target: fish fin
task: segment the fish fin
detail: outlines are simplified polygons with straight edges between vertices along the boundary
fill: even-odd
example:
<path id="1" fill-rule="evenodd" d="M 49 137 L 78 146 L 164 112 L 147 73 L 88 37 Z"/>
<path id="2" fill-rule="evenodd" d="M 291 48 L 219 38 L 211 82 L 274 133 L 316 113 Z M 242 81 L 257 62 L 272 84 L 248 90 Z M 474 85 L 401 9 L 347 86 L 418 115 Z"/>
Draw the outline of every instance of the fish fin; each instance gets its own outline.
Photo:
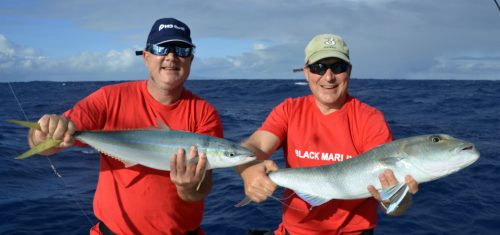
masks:
<path id="1" fill-rule="evenodd" d="M 35 122 L 26 121 L 16 120 L 7 120 L 7 122 L 8 122 L 22 126 L 27 127 L 31 129 L 41 130 L 39 123 Z"/>
<path id="2" fill-rule="evenodd" d="M 250 198 L 249 197 L 245 197 L 245 198 L 240 201 L 240 202 L 235 205 L 236 208 L 237 206 L 237 208 L 245 206 L 252 202 Z"/>
<path id="3" fill-rule="evenodd" d="M 409 187 L 404 183 L 399 183 L 391 187 L 381 190 L 380 194 L 382 202 L 383 201 L 389 201 L 390 203 L 388 207 L 387 205 L 386 212 L 388 214 L 390 214 L 396 210 L 399 206 L 405 197 L 409 193 Z"/>
<path id="4" fill-rule="evenodd" d="M 20 160 L 21 159 L 27 158 L 34 155 L 45 151 L 58 145 L 62 142 L 62 140 L 48 139 L 44 141 L 25 152 L 14 159 Z"/>
<path id="5" fill-rule="evenodd" d="M 134 166 L 138 164 L 135 162 L 127 161 L 116 158 L 116 159 L 120 161 L 124 164 L 125 168 L 133 167 Z"/>
<path id="6" fill-rule="evenodd" d="M 196 191 L 199 191 L 200 188 L 203 181 L 204 181 L 206 175 L 206 171 L 207 170 L 203 171 L 203 174 L 201 179 L 197 186 Z"/>
<path id="7" fill-rule="evenodd" d="M 162 120 L 160 118 L 156 118 L 156 123 L 158 128 L 161 129 L 167 130 L 171 130 L 167 124 Z"/>
<path id="8" fill-rule="evenodd" d="M 331 200 L 331 198 L 324 198 L 324 197 L 307 194 L 308 193 L 295 192 L 297 195 L 312 206 L 314 207 L 315 206 L 321 205 Z"/>

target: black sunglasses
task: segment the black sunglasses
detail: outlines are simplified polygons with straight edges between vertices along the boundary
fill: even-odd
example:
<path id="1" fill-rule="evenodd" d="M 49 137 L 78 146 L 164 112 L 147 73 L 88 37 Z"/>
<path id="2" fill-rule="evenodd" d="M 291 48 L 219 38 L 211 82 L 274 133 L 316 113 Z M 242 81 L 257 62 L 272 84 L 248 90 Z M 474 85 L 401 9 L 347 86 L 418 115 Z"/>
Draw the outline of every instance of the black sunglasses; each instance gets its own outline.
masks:
<path id="1" fill-rule="evenodd" d="M 339 63 L 330 64 L 316 63 L 307 65 L 307 66 L 312 73 L 319 75 L 324 75 L 329 68 L 334 74 L 338 74 L 343 73 L 347 71 L 349 67 L 349 64 L 345 62 L 337 62 Z"/>
<path id="2" fill-rule="evenodd" d="M 172 52 L 176 55 L 180 57 L 188 57 L 194 53 L 194 48 L 192 47 L 183 47 L 175 45 L 169 45 L 163 46 L 155 45 L 151 45 L 146 48 L 146 51 L 158 56 L 164 56 L 168 55 L 168 53 Z"/>

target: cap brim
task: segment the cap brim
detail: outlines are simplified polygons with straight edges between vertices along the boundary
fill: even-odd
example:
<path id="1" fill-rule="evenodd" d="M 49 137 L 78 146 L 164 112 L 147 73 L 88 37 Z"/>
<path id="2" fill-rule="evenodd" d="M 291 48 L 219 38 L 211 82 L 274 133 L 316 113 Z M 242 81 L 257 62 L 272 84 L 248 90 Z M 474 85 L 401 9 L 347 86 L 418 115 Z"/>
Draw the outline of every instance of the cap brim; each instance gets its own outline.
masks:
<path id="1" fill-rule="evenodd" d="M 333 57 L 334 58 L 338 58 L 350 63 L 350 61 L 348 57 L 344 54 L 336 51 L 330 51 L 322 50 L 324 51 L 319 51 L 315 53 L 308 58 L 307 64 L 312 64 L 320 60 Z"/>
<path id="2" fill-rule="evenodd" d="M 154 44 L 159 45 L 166 43 L 177 42 L 181 42 L 181 43 L 189 45 L 193 47 L 197 47 L 194 44 L 186 40 L 178 39 L 172 39 L 163 41 Z"/>

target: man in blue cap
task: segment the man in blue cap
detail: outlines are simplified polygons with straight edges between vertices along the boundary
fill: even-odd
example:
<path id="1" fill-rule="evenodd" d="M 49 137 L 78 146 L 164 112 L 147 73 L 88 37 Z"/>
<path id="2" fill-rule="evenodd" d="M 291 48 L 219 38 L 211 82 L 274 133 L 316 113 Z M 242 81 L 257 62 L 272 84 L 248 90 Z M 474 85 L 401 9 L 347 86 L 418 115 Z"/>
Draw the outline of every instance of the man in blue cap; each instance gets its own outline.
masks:
<path id="1" fill-rule="evenodd" d="M 213 106 L 189 91 L 183 86 L 189 75 L 195 46 L 192 42 L 189 27 L 182 22 L 172 18 L 164 18 L 156 21 L 150 31 L 145 49 L 135 53 L 143 56 L 148 72 L 147 80 L 120 83 L 103 87 L 80 101 L 72 108 L 61 115 L 48 114 L 41 117 L 39 121 L 42 131 L 30 131 L 28 138 L 29 146 L 35 146 L 47 138 L 64 139 L 60 146 L 46 151 L 44 155 L 51 155 L 66 147 L 83 144 L 73 140 L 72 136 L 75 131 L 102 130 L 115 130 L 149 128 L 163 123 L 172 129 L 192 132 L 219 137 L 224 137 L 219 114 Z M 172 170 L 169 172 L 156 170 L 138 165 L 129 167 L 107 155 L 101 153 L 99 177 L 94 199 L 94 213 L 100 222 L 90 230 L 90 234 L 205 234 L 200 227 L 204 208 L 203 199 L 210 193 L 212 183 L 210 170 L 203 179 L 202 175 L 205 170 L 206 156 L 201 154 L 198 163 L 184 160 L 185 150 L 180 149 L 171 161 Z M 188 154 L 190 160 L 198 155 L 196 149 L 191 147 Z M 201 187 L 196 190 L 201 181 Z"/>

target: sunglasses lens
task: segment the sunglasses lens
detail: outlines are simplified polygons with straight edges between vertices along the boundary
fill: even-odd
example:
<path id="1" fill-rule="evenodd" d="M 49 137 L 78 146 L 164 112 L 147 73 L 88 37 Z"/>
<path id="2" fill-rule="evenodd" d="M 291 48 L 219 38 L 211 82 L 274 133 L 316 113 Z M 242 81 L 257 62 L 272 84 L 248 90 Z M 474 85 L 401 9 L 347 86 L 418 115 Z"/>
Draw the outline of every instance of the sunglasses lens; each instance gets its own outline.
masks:
<path id="1" fill-rule="evenodd" d="M 307 66 L 309 67 L 309 68 L 312 73 L 320 75 L 324 75 L 324 74 L 326 71 L 326 69 L 324 65 L 322 64 L 311 64 Z"/>
<path id="2" fill-rule="evenodd" d="M 347 63 L 343 62 L 339 62 L 341 63 L 329 64 L 323 64 L 319 63 L 313 64 L 308 65 L 310 72 L 311 72 L 318 75 L 324 75 L 328 69 L 332 69 L 330 70 L 335 74 L 339 74 L 347 71 L 348 67 L 349 67 Z"/>
<path id="3" fill-rule="evenodd" d="M 174 47 L 175 49 L 175 54 L 181 57 L 189 57 L 187 56 L 191 55 L 192 49 L 191 47 L 180 47 L 176 46 Z"/>
<path id="4" fill-rule="evenodd" d="M 339 74 L 347 71 L 348 67 L 347 63 L 340 62 L 342 63 L 338 63 L 334 64 L 330 67 L 332 70 L 334 74 Z"/>
<path id="5" fill-rule="evenodd" d="M 149 52 L 155 55 L 160 56 L 164 56 L 168 55 L 168 53 L 172 52 L 176 55 L 180 57 L 186 57 L 190 56 L 193 52 L 193 48 L 191 47 L 183 47 L 171 45 L 172 46 L 166 46 L 166 47 L 155 45 L 151 45 L 148 49 Z"/>
<path id="6" fill-rule="evenodd" d="M 164 55 L 168 54 L 168 49 L 167 47 L 163 47 L 155 45 L 152 45 L 152 46 L 149 51 L 154 54 L 157 55 L 161 56 Z"/>

